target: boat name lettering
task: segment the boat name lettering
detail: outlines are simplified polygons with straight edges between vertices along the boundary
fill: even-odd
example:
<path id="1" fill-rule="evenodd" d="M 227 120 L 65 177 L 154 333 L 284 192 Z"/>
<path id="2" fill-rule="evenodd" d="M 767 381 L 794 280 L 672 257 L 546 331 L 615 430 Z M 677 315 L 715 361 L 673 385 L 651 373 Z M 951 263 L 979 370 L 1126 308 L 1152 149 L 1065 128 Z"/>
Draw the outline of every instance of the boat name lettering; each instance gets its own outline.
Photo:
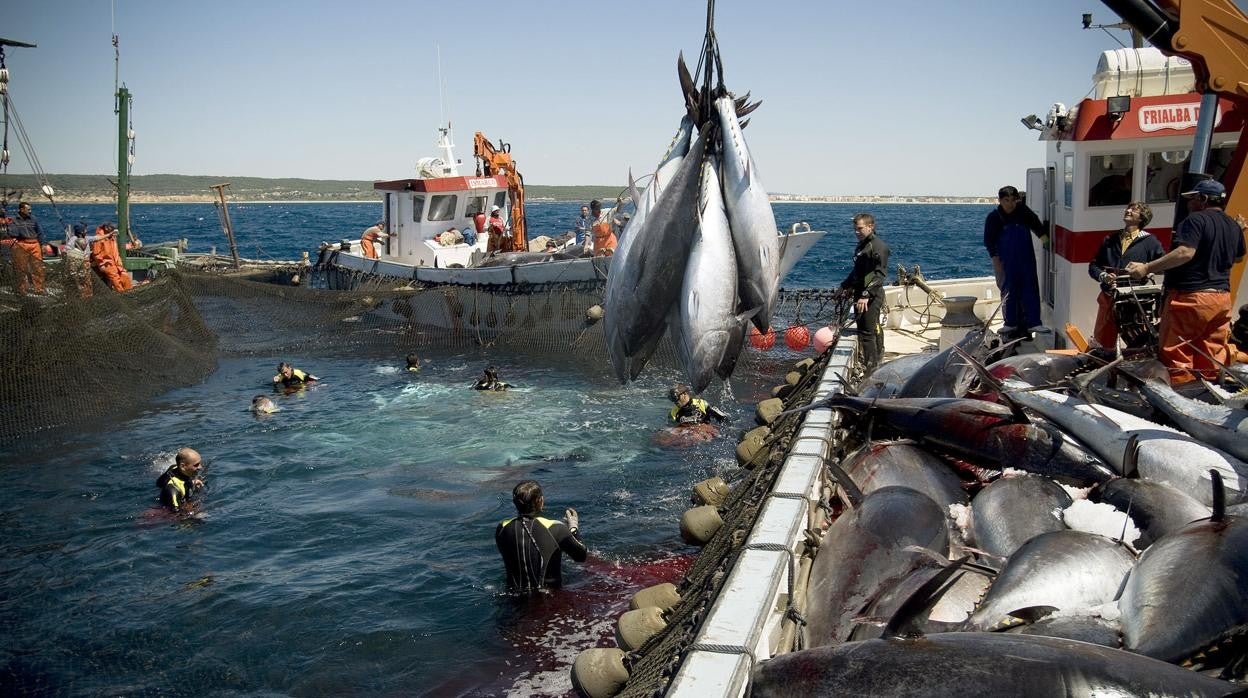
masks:
<path id="1" fill-rule="evenodd" d="M 478 188 L 488 188 L 497 186 L 496 180 L 492 178 L 468 178 L 467 180 L 469 188 L 475 189 Z"/>
<path id="2" fill-rule="evenodd" d="M 1138 113 L 1140 130 L 1144 132 L 1152 132 L 1165 129 L 1182 130 L 1194 127 L 1197 122 L 1200 110 L 1198 104 L 1170 104 L 1141 107 Z M 1221 110 L 1219 106 L 1215 118 L 1215 126 L 1221 122 Z"/>

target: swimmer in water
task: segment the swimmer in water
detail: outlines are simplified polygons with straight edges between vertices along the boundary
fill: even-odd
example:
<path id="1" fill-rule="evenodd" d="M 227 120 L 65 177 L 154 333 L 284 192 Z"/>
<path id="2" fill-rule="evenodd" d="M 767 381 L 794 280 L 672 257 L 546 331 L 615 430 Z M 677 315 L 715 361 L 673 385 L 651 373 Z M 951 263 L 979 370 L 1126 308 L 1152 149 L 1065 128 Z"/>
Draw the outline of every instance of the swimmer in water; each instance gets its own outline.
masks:
<path id="1" fill-rule="evenodd" d="M 250 407 L 250 411 L 259 414 L 268 414 L 273 413 L 279 410 L 276 404 L 267 396 L 261 394 L 253 397 Z"/>
<path id="2" fill-rule="evenodd" d="M 187 510 L 196 493 L 205 485 L 198 475 L 203 467 L 202 458 L 198 452 L 191 448 L 183 447 L 177 451 L 174 465 L 170 466 L 156 481 L 156 485 L 160 490 L 160 503 L 171 511 L 180 512 Z"/>
<path id="3" fill-rule="evenodd" d="M 686 385 L 676 384 L 669 389 L 668 397 L 676 405 L 669 411 L 668 420 L 670 424 L 678 425 L 701 424 L 709 423 L 712 418 L 721 423 L 725 421 L 728 415 L 717 407 L 712 406 L 706 401 L 700 398 L 692 398 Z"/>
<path id="4" fill-rule="evenodd" d="M 484 370 L 482 377 L 475 382 L 472 387 L 474 390 L 489 391 L 504 391 L 513 386 L 511 384 L 503 382 L 499 379 L 496 367 L 490 366 Z"/>
<path id="5" fill-rule="evenodd" d="M 275 384 L 279 383 L 286 387 L 299 387 L 320 379 L 303 371 L 292 367 L 289 363 L 283 362 L 278 365 L 278 372 L 272 379 Z"/>
<path id="6" fill-rule="evenodd" d="M 406 370 L 410 372 L 419 372 L 420 368 L 420 361 L 419 356 L 415 353 L 411 353 L 406 356 Z"/>

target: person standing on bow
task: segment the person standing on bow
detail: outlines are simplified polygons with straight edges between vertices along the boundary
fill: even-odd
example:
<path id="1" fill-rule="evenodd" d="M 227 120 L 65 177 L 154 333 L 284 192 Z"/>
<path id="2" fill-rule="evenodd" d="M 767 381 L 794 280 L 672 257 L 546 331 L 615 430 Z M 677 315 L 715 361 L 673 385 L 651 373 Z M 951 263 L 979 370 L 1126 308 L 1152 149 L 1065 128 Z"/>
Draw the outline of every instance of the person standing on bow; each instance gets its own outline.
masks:
<path id="1" fill-rule="evenodd" d="M 32 216 L 30 203 L 24 201 L 19 203 L 18 216 L 9 224 L 9 231 L 15 240 L 12 249 L 13 266 L 17 277 L 17 289 L 19 293 L 28 293 L 41 294 L 45 292 L 45 274 L 42 251 L 43 245 L 43 235 L 39 222 Z"/>
<path id="2" fill-rule="evenodd" d="M 1158 357 L 1169 371 L 1171 383 L 1176 386 L 1195 380 L 1197 373 L 1210 380 L 1217 378 L 1217 362 L 1226 363 L 1229 357 L 1227 343 L 1231 318 L 1230 269 L 1245 256 L 1246 251 L 1242 227 L 1223 211 L 1226 198 L 1225 186 L 1215 180 L 1203 180 L 1192 190 L 1181 194 L 1187 201 L 1189 215 L 1175 228 L 1170 252 L 1148 263 L 1132 262 L 1125 267 L 1133 279 L 1144 279 L 1148 274 L 1164 271 L 1165 302 L 1160 319 Z"/>
<path id="3" fill-rule="evenodd" d="M 376 224 L 366 229 L 362 235 L 361 240 L 361 246 L 365 257 L 372 259 L 379 259 L 379 253 L 376 245 L 382 239 L 386 239 L 391 236 L 384 232 L 384 220 L 379 220 Z"/>
<path id="4" fill-rule="evenodd" d="M 1023 203 L 1017 188 L 1005 185 L 998 192 L 999 206 L 987 215 L 985 222 L 983 241 L 992 261 L 998 287 L 1002 294 L 1004 324 L 1000 332 L 1007 338 L 1025 337 L 1041 326 L 1041 312 L 1035 255 L 1031 239 L 1033 231 L 1047 249 L 1049 238 L 1044 226 L 1036 214 Z"/>
<path id="5" fill-rule="evenodd" d="M 884 289 L 890 252 L 889 246 L 875 234 L 875 219 L 871 213 L 858 213 L 852 218 L 858 243 L 855 249 L 850 273 L 840 285 L 842 295 L 850 295 L 854 298 L 858 341 L 865 370 L 868 375 L 878 366 L 884 351 L 884 341 L 881 322 L 881 316 L 885 298 Z"/>
<path id="6" fill-rule="evenodd" d="M 1119 283 L 1131 284 L 1131 279 L 1125 272 L 1127 265 L 1132 262 L 1148 263 L 1165 255 L 1160 240 L 1143 229 L 1151 222 L 1153 215 L 1150 207 L 1142 202 L 1133 202 L 1126 206 L 1123 215 L 1124 229 L 1106 237 L 1088 268 L 1089 275 L 1100 282 L 1101 292 L 1097 297 L 1098 311 L 1093 330 L 1093 337 L 1102 347 L 1113 350 L 1117 348 L 1118 330 L 1114 313 L 1115 291 Z"/>

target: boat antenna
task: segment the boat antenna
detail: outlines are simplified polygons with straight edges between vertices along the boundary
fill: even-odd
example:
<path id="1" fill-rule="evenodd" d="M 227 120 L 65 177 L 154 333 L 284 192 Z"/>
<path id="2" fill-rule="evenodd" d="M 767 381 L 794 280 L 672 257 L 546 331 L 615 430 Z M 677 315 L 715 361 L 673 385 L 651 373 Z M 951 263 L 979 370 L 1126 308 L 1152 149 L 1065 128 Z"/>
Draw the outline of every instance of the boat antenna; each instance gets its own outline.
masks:
<path id="1" fill-rule="evenodd" d="M 440 49 L 440 44 L 435 44 L 439 103 L 439 126 L 447 123 L 446 112 L 446 91 L 442 71 Z"/>

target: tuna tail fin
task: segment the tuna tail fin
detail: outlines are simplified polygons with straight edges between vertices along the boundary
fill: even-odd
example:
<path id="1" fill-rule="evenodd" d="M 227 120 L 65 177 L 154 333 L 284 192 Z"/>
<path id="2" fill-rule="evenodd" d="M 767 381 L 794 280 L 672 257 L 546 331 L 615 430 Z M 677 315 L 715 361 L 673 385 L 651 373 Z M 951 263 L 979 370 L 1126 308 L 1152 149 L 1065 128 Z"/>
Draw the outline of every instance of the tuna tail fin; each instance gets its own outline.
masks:
<path id="1" fill-rule="evenodd" d="M 918 620 L 931 609 L 956 581 L 955 575 L 961 571 L 962 566 L 970 560 L 971 556 L 967 555 L 951 563 L 916 590 L 897 610 L 884 628 L 881 637 L 885 639 L 922 636 L 923 632 Z"/>
<path id="2" fill-rule="evenodd" d="M 701 125 L 701 107 L 699 94 L 700 92 L 683 58 L 683 50 L 678 54 L 678 78 L 688 114 L 695 125 Z"/>
<path id="3" fill-rule="evenodd" d="M 1129 438 L 1124 451 L 1122 470 L 1122 476 L 1125 478 L 1138 478 L 1139 441 L 1139 434 L 1133 434 Z"/>
<path id="4" fill-rule="evenodd" d="M 854 508 L 858 508 L 864 496 L 861 490 L 856 484 L 848 473 L 837 464 L 829 461 L 825 464 L 833 477 L 842 487 L 845 491 L 847 497 Z"/>
<path id="5" fill-rule="evenodd" d="M 976 372 L 981 380 L 989 390 L 997 393 L 1010 409 L 1016 421 L 1021 424 L 1026 424 L 1032 422 L 1023 410 L 1022 405 L 1015 401 L 999 379 L 992 375 L 983 364 L 959 346 L 953 344 L 952 348 L 955 353 L 963 358 Z"/>
<path id="6" fill-rule="evenodd" d="M 1226 513 L 1226 502 L 1225 491 L 1222 476 L 1217 470 L 1210 470 L 1210 474 L 1212 483 L 1212 515 L 1209 520 L 1216 522 L 1222 521 L 1225 517 Z"/>

